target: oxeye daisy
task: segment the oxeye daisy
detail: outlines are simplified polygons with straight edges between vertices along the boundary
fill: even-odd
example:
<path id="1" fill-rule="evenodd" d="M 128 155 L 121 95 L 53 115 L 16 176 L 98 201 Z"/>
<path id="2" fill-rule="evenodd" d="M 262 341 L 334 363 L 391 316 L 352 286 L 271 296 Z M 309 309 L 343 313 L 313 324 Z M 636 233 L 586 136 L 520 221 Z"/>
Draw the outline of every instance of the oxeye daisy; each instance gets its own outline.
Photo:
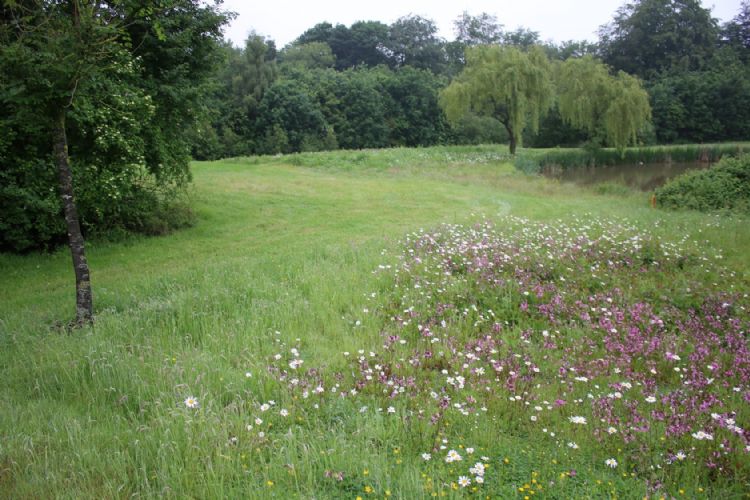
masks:
<path id="1" fill-rule="evenodd" d="M 713 440 L 713 436 L 703 431 L 697 431 L 699 432 L 692 433 L 692 435 L 695 439 L 700 440 Z"/>
<path id="2" fill-rule="evenodd" d="M 188 396 L 184 401 L 185 406 L 188 408 L 194 409 L 199 407 L 199 404 L 198 399 L 192 396 Z"/>

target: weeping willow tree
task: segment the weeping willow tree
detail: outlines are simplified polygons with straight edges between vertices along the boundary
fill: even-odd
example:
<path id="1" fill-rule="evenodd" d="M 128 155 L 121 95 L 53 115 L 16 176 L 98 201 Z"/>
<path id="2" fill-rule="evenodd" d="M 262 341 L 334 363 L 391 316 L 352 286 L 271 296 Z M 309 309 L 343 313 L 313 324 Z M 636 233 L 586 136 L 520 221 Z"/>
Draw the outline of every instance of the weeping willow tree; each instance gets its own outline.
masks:
<path id="1" fill-rule="evenodd" d="M 572 126 L 586 131 L 594 144 L 612 146 L 622 152 L 628 145 L 637 142 L 637 134 L 650 122 L 651 112 L 648 94 L 643 88 L 639 79 L 623 72 L 613 76 L 606 65 L 590 56 L 586 56 L 582 58 L 570 58 L 560 65 L 557 75 L 557 105 L 563 119 Z"/>
<path id="2" fill-rule="evenodd" d="M 508 133 L 510 153 L 514 154 L 517 146 L 521 143 L 522 133 L 527 126 L 536 132 L 540 119 L 551 106 L 553 99 L 553 90 L 550 63 L 541 48 L 533 47 L 526 53 L 514 47 L 488 46 L 478 46 L 466 49 L 466 67 L 440 94 L 439 101 L 449 121 L 454 123 L 459 121 L 468 113 L 492 117 L 501 122 Z"/>

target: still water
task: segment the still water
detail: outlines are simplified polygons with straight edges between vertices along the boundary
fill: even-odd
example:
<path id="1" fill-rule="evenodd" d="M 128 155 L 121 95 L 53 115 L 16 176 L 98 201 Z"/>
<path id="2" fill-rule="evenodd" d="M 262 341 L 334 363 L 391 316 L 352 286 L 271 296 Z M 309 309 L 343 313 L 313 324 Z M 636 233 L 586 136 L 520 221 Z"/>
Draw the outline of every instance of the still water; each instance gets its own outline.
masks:
<path id="1" fill-rule="evenodd" d="M 564 171 L 560 168 L 550 167 L 545 168 L 543 174 L 547 177 L 558 179 L 563 182 L 571 182 L 582 185 L 591 185 L 603 183 L 616 183 L 625 185 L 631 188 L 643 191 L 651 191 L 677 176 L 690 170 L 703 169 L 709 168 L 710 164 L 706 162 L 697 162 L 683 163 L 672 162 L 668 163 L 631 164 L 612 166 L 582 167 L 571 168 Z"/>

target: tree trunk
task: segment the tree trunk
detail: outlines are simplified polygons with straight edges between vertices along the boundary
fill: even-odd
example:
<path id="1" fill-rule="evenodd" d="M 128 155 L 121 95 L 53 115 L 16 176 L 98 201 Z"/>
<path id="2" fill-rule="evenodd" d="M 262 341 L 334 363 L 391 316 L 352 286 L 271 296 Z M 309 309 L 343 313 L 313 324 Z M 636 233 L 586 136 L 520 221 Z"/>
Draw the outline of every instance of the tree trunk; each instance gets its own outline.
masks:
<path id="1" fill-rule="evenodd" d="M 60 194 L 63 205 L 68 237 L 76 280 L 76 324 L 80 326 L 93 322 L 93 305 L 89 269 L 85 255 L 84 242 L 80 227 L 77 209 L 73 194 L 73 179 L 68 156 L 68 149 L 66 133 L 66 112 L 63 107 L 55 117 L 54 140 L 54 153 L 58 168 Z"/>
<path id="2" fill-rule="evenodd" d="M 513 130 L 508 124 L 504 124 L 505 127 L 508 134 L 509 140 L 509 145 L 510 155 L 514 155 L 516 151 L 517 143 Z"/>

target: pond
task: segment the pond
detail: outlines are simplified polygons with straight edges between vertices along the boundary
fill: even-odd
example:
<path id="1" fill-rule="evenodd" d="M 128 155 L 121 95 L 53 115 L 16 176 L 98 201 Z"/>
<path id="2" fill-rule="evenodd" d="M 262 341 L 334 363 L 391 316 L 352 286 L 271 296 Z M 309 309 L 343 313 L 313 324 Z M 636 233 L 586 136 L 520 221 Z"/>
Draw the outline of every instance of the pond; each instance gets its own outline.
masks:
<path id="1" fill-rule="evenodd" d="M 667 163 L 630 164 L 611 166 L 583 167 L 576 167 L 563 170 L 558 167 L 545 167 L 543 173 L 546 177 L 558 179 L 563 182 L 571 182 L 581 185 L 592 185 L 604 183 L 616 183 L 625 185 L 633 189 L 644 191 L 651 191 L 659 187 L 671 179 L 689 170 L 704 169 L 711 165 L 707 162 L 690 162 L 686 163 L 674 162 Z"/>

